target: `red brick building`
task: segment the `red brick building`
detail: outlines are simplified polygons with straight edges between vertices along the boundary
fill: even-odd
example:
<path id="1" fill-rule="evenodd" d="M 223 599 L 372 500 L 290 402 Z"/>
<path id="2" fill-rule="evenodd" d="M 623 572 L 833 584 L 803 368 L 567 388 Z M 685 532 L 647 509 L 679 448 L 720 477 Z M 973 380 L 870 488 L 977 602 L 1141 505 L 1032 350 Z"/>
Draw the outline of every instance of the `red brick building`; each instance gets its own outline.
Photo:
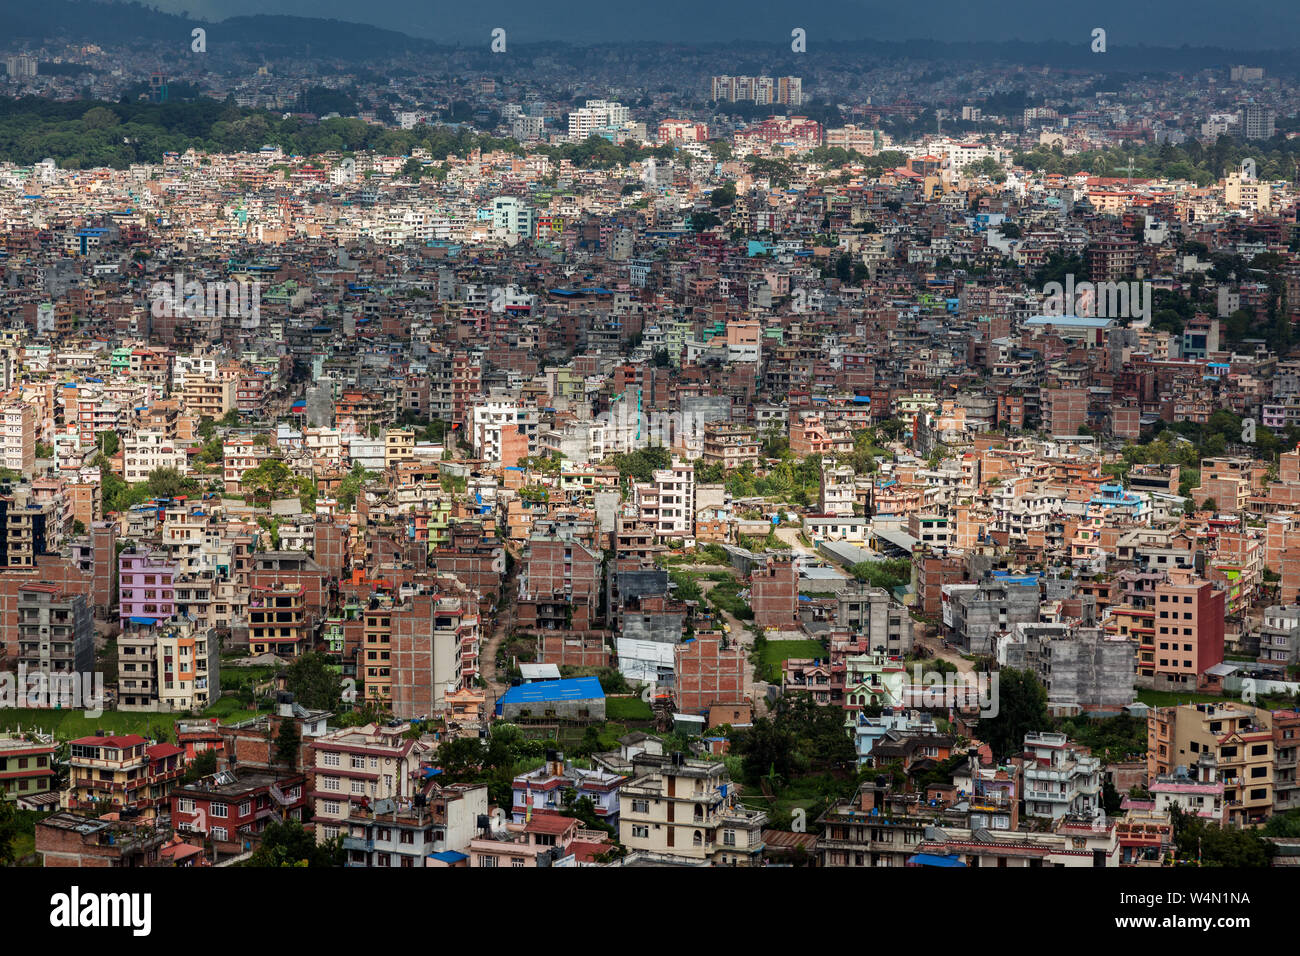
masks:
<path id="1" fill-rule="evenodd" d="M 793 630 L 798 628 L 798 573 L 790 556 L 786 555 L 769 556 L 766 566 L 755 570 L 751 577 L 751 594 L 750 603 L 753 610 L 755 623 L 760 627 L 781 630 Z"/>
<path id="2" fill-rule="evenodd" d="M 696 638 L 674 646 L 675 689 L 674 694 L 676 708 L 681 713 L 703 715 L 716 703 L 744 701 L 744 676 L 747 658 L 743 648 L 737 645 L 724 649 L 722 634 L 700 634 Z"/>

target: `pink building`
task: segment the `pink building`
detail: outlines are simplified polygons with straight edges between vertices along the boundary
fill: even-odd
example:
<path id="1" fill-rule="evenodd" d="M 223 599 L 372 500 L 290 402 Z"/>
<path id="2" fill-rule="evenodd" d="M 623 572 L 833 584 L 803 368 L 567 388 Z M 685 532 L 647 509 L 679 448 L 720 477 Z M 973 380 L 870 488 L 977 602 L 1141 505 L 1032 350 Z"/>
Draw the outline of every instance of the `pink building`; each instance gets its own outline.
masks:
<path id="1" fill-rule="evenodd" d="M 170 619 L 175 612 L 174 581 L 177 567 L 162 557 L 131 549 L 122 552 L 119 558 L 119 593 L 121 626 L 125 628 L 131 618 Z"/>

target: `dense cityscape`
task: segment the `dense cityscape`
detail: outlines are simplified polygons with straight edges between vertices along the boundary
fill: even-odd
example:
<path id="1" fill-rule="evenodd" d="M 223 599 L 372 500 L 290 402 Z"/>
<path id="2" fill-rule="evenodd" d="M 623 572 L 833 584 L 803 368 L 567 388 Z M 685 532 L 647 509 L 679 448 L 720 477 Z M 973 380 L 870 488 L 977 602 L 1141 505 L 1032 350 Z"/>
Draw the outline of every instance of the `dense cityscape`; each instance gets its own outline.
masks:
<path id="1" fill-rule="evenodd" d="M 1300 515 L 1300 72 L 1284 52 L 1108 48 L 1105 29 L 1049 45 L 825 44 L 796 27 L 770 44 L 535 44 L 505 28 L 454 48 L 361 24 L 289 18 L 294 30 L 198 21 L 131 6 L 87 3 L 84 27 L 0 39 L 0 864 L 25 868 L 1103 868 L 1300 867 Z"/>

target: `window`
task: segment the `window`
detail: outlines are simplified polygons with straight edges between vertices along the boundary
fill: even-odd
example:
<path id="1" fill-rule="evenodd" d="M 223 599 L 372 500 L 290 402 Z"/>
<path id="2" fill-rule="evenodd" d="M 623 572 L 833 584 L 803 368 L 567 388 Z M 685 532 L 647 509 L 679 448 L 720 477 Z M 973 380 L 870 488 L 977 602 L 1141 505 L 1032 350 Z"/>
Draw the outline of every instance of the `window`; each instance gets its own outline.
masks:
<path id="1" fill-rule="evenodd" d="M 228 838 L 228 832 L 226 828 L 222 827 L 213 827 L 211 831 L 211 838 L 215 841 L 226 841 Z"/>
<path id="2" fill-rule="evenodd" d="M 177 810 L 182 813 L 193 813 L 195 810 L 194 800 L 190 798 L 179 798 L 177 802 Z"/>
<path id="3" fill-rule="evenodd" d="M 211 803 L 209 809 L 210 816 L 217 818 L 226 818 L 228 815 L 228 806 L 224 803 Z"/>
<path id="4" fill-rule="evenodd" d="M 322 801 L 322 812 L 327 815 L 336 816 L 340 813 L 340 803 L 337 801 Z"/>
<path id="5" fill-rule="evenodd" d="M 632 837 L 639 839 L 648 839 L 649 835 L 649 830 L 648 826 L 642 825 L 632 825 Z"/>
<path id="6" fill-rule="evenodd" d="M 723 842 L 725 846 L 733 847 L 736 846 L 736 835 L 734 830 L 730 829 L 723 830 Z"/>
<path id="7" fill-rule="evenodd" d="M 498 866 L 498 862 L 496 858 L 492 856 L 482 855 L 478 857 L 478 866 L 483 867 L 494 868 Z"/>
<path id="8" fill-rule="evenodd" d="M 649 812 L 649 801 L 644 799 L 634 799 L 632 802 L 632 812 L 640 814 L 644 814 Z"/>
<path id="9" fill-rule="evenodd" d="M 339 753 L 327 752 L 322 754 L 322 766 L 335 767 L 340 766 L 340 757 Z"/>
<path id="10" fill-rule="evenodd" d="M 249 815 L 251 808 L 251 804 L 249 801 L 245 801 L 239 805 L 239 813 L 240 817 Z"/>

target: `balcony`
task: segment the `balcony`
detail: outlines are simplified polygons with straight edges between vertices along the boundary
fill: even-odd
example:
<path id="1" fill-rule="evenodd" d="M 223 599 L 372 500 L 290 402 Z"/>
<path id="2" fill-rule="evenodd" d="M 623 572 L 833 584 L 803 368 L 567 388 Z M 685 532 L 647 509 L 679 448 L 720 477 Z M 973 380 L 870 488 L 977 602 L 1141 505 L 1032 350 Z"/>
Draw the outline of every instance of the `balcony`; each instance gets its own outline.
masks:
<path id="1" fill-rule="evenodd" d="M 352 851 L 373 852 L 374 848 L 374 840 L 349 836 L 343 838 L 342 845 L 345 850 Z"/>

